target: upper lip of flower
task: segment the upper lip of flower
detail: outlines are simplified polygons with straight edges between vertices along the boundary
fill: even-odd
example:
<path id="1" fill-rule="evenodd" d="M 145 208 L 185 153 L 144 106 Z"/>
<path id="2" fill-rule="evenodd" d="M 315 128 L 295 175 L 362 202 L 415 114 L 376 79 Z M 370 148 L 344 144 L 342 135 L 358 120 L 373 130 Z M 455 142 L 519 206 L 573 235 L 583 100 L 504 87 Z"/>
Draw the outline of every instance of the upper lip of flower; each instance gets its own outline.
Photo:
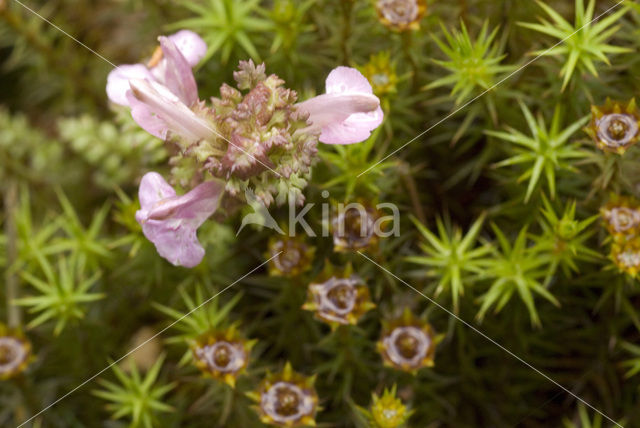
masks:
<path id="1" fill-rule="evenodd" d="M 159 135 L 162 138 L 166 137 L 166 131 L 172 130 L 178 133 L 192 142 L 204 139 L 215 137 L 215 133 L 210 124 L 198 116 L 173 93 L 165 86 L 153 81 L 136 79 L 132 79 L 130 82 L 132 96 L 143 104 L 160 119 L 164 121 L 166 125 L 163 135 Z M 136 106 L 135 102 L 131 109 L 133 110 L 143 106 Z"/>

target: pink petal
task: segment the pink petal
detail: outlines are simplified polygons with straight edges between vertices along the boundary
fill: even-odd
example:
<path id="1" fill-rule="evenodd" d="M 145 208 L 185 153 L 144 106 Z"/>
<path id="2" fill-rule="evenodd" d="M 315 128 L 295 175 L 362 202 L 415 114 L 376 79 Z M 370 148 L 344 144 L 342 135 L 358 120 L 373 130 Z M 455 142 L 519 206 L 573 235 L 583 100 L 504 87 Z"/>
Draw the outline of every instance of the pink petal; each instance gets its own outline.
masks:
<path id="1" fill-rule="evenodd" d="M 371 132 L 377 128 L 382 123 L 384 115 L 381 108 L 379 107 L 372 112 L 362 113 L 357 113 L 350 115 L 347 119 L 342 122 L 332 123 L 323 127 L 318 141 L 329 144 L 351 144 L 361 142 L 369 138 Z"/>
<path id="2" fill-rule="evenodd" d="M 141 181 L 139 196 L 141 203 L 141 209 L 136 214 L 136 220 L 141 224 L 145 237 L 154 243 L 159 255 L 175 265 L 193 267 L 200 263 L 205 252 L 197 237 L 197 230 L 207 218 L 215 212 L 218 206 L 224 190 L 224 183 L 219 181 L 208 181 L 197 186 L 189 192 L 181 196 L 176 196 L 175 191 L 159 174 L 152 172 L 145 175 Z"/>
<path id="3" fill-rule="evenodd" d="M 371 85 L 365 77 L 357 70 L 353 68 L 343 66 L 339 66 L 330 72 L 330 73 L 326 80 L 326 94 L 353 93 L 362 93 L 371 94 L 373 93 Z"/>
<path id="4" fill-rule="evenodd" d="M 154 172 L 146 173 L 141 180 L 139 190 L 139 196 L 141 207 L 144 210 L 148 211 L 157 203 L 161 200 L 176 196 L 176 192 L 159 173 Z"/>
<path id="5" fill-rule="evenodd" d="M 298 108 L 308 113 L 312 128 L 320 130 L 319 140 L 324 143 L 333 144 L 351 144 L 366 140 L 372 131 L 382 123 L 383 117 L 379 99 L 374 95 L 371 86 L 365 77 L 355 69 L 341 66 L 333 70 L 329 75 L 326 81 L 326 93 L 298 104 Z"/>
<path id="6" fill-rule="evenodd" d="M 163 58 L 159 65 L 153 68 L 153 75 L 157 78 L 158 82 L 163 84 L 185 104 L 190 107 L 198 100 L 197 85 L 191 67 L 174 43 L 167 37 L 162 36 L 158 38 L 163 52 Z"/>
<path id="7" fill-rule="evenodd" d="M 212 125 L 198 116 L 183 103 L 169 88 L 156 82 L 144 80 L 130 80 L 131 91 L 130 100 L 132 108 L 132 116 L 139 125 L 153 135 L 165 139 L 169 130 L 183 138 L 190 143 L 216 136 Z M 139 103 L 132 102 L 131 98 L 137 99 Z"/>
<path id="8" fill-rule="evenodd" d="M 134 121 L 150 134 L 164 140 L 167 136 L 168 128 L 166 121 L 165 121 L 153 113 L 151 108 L 144 102 L 134 96 L 133 92 L 129 91 L 127 93 L 127 99 L 131 109 L 131 114 Z"/>
<path id="9" fill-rule="evenodd" d="M 125 65 L 127 64 L 114 68 L 109 74 L 107 80 L 106 91 L 109 98 L 114 103 L 127 106 L 129 103 L 126 96 L 127 91 L 129 91 L 129 80 L 134 78 L 143 79 L 151 79 L 152 77 L 148 69 L 142 64 Z"/>
<path id="10" fill-rule="evenodd" d="M 176 33 L 167 37 L 176 45 L 176 46 L 187 62 L 192 68 L 196 66 L 205 55 L 207 50 L 207 45 L 203 39 L 199 35 L 192 31 L 188 30 L 181 30 Z"/>
<path id="11" fill-rule="evenodd" d="M 197 238 L 196 230 L 188 228 L 182 227 L 179 220 L 167 221 L 149 220 L 142 225 L 144 235 L 154 244 L 159 255 L 175 266 L 182 266 L 190 268 L 198 265 L 204 257 L 205 251 Z"/>

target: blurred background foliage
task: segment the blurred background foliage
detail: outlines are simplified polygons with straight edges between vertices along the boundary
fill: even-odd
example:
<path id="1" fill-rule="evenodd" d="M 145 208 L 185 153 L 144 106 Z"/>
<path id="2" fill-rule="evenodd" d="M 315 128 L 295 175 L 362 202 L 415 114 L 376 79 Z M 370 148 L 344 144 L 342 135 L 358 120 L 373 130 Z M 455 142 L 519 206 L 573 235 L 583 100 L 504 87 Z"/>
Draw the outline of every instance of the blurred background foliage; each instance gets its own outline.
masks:
<path id="1" fill-rule="evenodd" d="M 372 83 L 386 113 L 385 123 L 367 142 L 351 146 L 323 146 L 306 194 L 308 202 L 326 203 L 320 192 L 328 189 L 331 201 L 365 200 L 396 203 L 401 213 L 401 237 L 383 240 L 371 257 L 523 358 L 623 425 L 639 428 L 640 294 L 637 279 L 614 266 L 598 210 L 615 194 L 640 198 L 638 147 L 621 156 L 600 151 L 583 130 L 592 104 L 603 104 L 606 97 L 625 101 L 640 92 L 640 6 L 629 0 L 606 18 L 588 23 L 616 3 L 609 1 L 431 0 L 417 30 L 392 31 L 379 20 L 374 1 L 362 0 L 48 0 L 23 3 L 103 56 L 98 57 L 14 1 L 0 0 L 0 186 L 3 198 L 0 264 L 4 273 L 0 314 L 12 327 L 22 326 L 36 354 L 24 375 L 0 382 L 0 426 L 15 426 L 137 346 L 265 260 L 270 231 L 245 230 L 236 237 L 240 216 L 205 224 L 199 235 L 207 250 L 206 261 L 193 270 L 172 267 L 159 257 L 135 221 L 137 185 L 145 171 L 167 169 L 164 144 L 137 127 L 126 112 L 110 108 L 103 88 L 112 64 L 135 63 L 152 55 L 158 35 L 188 27 L 207 40 L 209 51 L 196 73 L 201 97 L 216 96 L 221 83 L 229 82 L 239 60 L 263 61 L 304 99 L 324 90 L 324 78 L 333 67 L 343 64 L 359 68 Z M 604 427 L 612 424 L 358 255 L 333 253 L 331 238 L 317 237 L 310 243 L 317 248 L 311 271 L 295 279 L 272 277 L 262 268 L 219 297 L 190 323 L 171 329 L 130 356 L 133 371 L 124 363 L 31 421 L 38 427 L 260 427 L 244 394 L 254 388 L 267 370 L 277 371 L 289 360 L 297 371 L 317 376 L 320 427 L 376 426 L 365 409 L 392 389 L 411 410 L 406 427 Z M 341 267 L 350 262 L 367 284 L 377 306 L 356 326 L 331 330 L 301 309 L 307 284 L 321 271 L 326 259 Z M 207 323 L 237 325 L 246 337 L 256 340 L 248 370 L 234 389 L 201 375 L 187 362 L 188 339 Z M 437 349 L 434 367 L 411 374 L 385 369 L 375 347 L 382 321 L 399 316 L 406 306 L 446 336 Z M 311 211 L 307 219 L 318 228 L 320 213 Z M 384 157 L 420 134 L 416 140 L 389 158 Z M 286 219 L 286 209 L 274 209 L 275 219 Z M 437 122 L 464 105 L 459 113 Z"/>

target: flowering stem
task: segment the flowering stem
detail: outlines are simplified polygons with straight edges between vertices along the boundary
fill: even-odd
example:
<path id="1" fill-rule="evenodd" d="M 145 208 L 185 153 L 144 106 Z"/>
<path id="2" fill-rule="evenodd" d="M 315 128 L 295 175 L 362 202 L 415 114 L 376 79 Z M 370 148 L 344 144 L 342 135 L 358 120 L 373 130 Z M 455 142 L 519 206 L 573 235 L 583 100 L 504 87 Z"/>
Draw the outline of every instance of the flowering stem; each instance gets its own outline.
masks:
<path id="1" fill-rule="evenodd" d="M 224 384 L 225 389 L 224 400 L 223 410 L 222 414 L 220 418 L 220 426 L 225 425 L 231 413 L 232 408 L 235 400 L 235 389 L 231 388 Z"/>
<path id="2" fill-rule="evenodd" d="M 16 328 L 21 325 L 21 312 L 19 306 L 13 304 L 13 301 L 19 297 L 19 282 L 17 277 L 13 268 L 17 259 L 17 231 L 15 222 L 17 201 L 17 182 L 13 179 L 9 179 L 6 184 L 6 189 L 3 202 L 5 213 L 5 233 L 7 241 L 7 268 L 5 272 L 7 319 L 9 327 Z"/>

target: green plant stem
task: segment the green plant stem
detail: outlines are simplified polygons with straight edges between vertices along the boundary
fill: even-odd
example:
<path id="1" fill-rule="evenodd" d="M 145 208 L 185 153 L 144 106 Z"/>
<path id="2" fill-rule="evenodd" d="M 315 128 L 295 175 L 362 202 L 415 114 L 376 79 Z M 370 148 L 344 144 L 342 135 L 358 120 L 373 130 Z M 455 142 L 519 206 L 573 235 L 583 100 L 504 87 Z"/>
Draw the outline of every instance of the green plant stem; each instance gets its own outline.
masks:
<path id="1" fill-rule="evenodd" d="M 10 178 L 6 184 L 3 202 L 5 214 L 5 233 L 7 241 L 6 258 L 7 256 L 7 268 L 5 272 L 7 319 L 9 327 L 16 328 L 21 325 L 21 314 L 20 307 L 11 303 L 19 297 L 19 281 L 15 272 L 12 268 L 17 260 L 17 239 L 16 216 L 18 184 L 15 179 Z"/>
<path id="2" fill-rule="evenodd" d="M 465 23 L 467 22 L 467 18 L 468 8 L 467 0 L 459 0 L 460 10 L 460 17 Z"/>
<path id="3" fill-rule="evenodd" d="M 418 78 L 419 74 L 419 68 L 417 63 L 411 51 L 413 44 L 413 38 L 412 31 L 409 30 L 402 33 L 402 42 L 403 52 L 405 57 L 409 63 L 411 69 L 412 75 L 412 91 L 415 92 L 419 90 L 419 82 Z"/>
<path id="4" fill-rule="evenodd" d="M 30 380 L 22 374 L 15 379 L 15 383 L 21 391 L 23 399 L 21 404 L 16 409 L 15 418 L 16 424 L 22 423 L 32 416 L 33 409 L 37 409 L 41 406 L 36 396 L 33 386 Z M 37 426 L 38 418 L 36 420 L 27 425 L 28 427 Z"/>
<path id="5" fill-rule="evenodd" d="M 351 25 L 354 2 L 350 0 L 341 0 L 343 20 L 341 46 L 343 59 L 343 63 L 346 65 L 350 64 L 351 60 L 351 56 L 349 46 L 349 40 L 351 36 L 352 30 Z"/>
<path id="6" fill-rule="evenodd" d="M 226 385 L 224 385 L 225 389 L 223 410 L 222 414 L 220 418 L 220 425 L 222 426 L 226 425 L 232 410 L 235 401 L 235 397 L 236 393 L 234 388 L 229 387 Z"/>
<path id="7" fill-rule="evenodd" d="M 419 221 L 423 224 L 426 224 L 426 216 L 422 205 L 414 178 L 410 171 L 408 164 L 402 164 L 400 167 L 401 175 L 403 179 L 408 190 L 414 212 Z"/>

